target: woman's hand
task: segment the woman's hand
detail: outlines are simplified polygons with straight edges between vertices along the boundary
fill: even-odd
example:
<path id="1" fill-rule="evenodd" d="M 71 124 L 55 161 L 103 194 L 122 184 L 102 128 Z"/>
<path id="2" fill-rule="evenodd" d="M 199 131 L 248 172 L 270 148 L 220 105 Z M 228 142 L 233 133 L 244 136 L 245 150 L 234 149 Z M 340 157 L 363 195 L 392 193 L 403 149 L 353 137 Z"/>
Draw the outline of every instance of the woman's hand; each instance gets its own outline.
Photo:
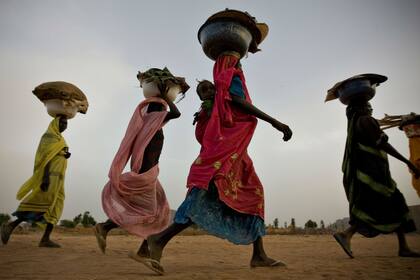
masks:
<path id="1" fill-rule="evenodd" d="M 407 164 L 409 168 L 415 177 L 416 179 L 420 178 L 420 170 L 411 162 L 410 162 Z"/>
<path id="2" fill-rule="evenodd" d="M 168 95 L 169 87 L 165 84 L 160 85 L 162 86 L 158 86 L 158 87 L 160 91 L 160 95 L 158 97 L 162 98 L 164 101 L 168 102 Z"/>
<path id="3" fill-rule="evenodd" d="M 71 154 L 69 151 L 69 148 L 68 147 L 64 147 L 63 152 L 64 150 L 64 156 L 66 159 L 70 158 Z"/>
<path id="4" fill-rule="evenodd" d="M 292 135 L 293 134 L 291 129 L 286 125 L 276 120 L 272 123 L 272 125 L 273 127 L 280 131 L 284 134 L 283 139 L 285 141 L 287 141 L 291 139 Z"/>

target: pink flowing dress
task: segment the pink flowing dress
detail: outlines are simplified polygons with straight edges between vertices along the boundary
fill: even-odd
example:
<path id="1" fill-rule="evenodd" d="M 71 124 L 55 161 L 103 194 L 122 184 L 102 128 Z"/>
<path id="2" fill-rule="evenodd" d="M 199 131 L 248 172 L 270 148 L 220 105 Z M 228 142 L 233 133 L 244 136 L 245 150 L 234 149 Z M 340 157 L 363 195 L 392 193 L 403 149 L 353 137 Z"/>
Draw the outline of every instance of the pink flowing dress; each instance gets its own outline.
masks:
<path id="1" fill-rule="evenodd" d="M 139 174 L 138 172 L 141 168 L 145 149 L 157 131 L 163 127 L 165 118 L 167 114 L 166 110 L 167 106 L 166 102 L 160 98 L 152 97 L 145 100 L 138 105 L 131 119 L 118 151 L 113 160 L 109 173 L 109 181 L 105 186 L 102 193 L 102 205 L 105 212 L 111 220 L 132 234 L 145 238 L 150 235 L 161 231 L 167 227 L 169 223 L 170 213 L 170 208 L 163 189 L 158 179 L 159 168 L 157 164 L 146 172 Z M 157 102 L 163 104 L 166 109 L 163 111 L 147 112 L 147 105 L 152 102 Z M 127 172 L 123 172 L 126 165 L 131 156 L 131 171 Z"/>

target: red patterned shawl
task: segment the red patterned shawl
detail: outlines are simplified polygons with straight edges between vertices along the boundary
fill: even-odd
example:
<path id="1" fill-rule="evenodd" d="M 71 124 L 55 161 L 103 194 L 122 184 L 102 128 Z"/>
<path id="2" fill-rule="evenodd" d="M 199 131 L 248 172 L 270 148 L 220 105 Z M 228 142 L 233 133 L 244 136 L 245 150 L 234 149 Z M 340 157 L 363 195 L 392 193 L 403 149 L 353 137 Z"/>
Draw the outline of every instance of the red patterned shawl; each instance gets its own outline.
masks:
<path id="1" fill-rule="evenodd" d="M 235 67 L 239 60 L 233 56 L 226 55 L 219 57 L 216 61 L 213 72 L 216 89 L 215 100 L 210 118 L 206 119 L 205 114 L 201 114 L 196 127 L 196 136 L 201 145 L 200 154 L 191 167 L 186 186 L 190 189 L 194 187 L 207 189 L 211 180 L 214 180 L 219 193 L 219 197 L 225 204 L 239 212 L 248 214 L 257 215 L 264 219 L 264 204 L 263 187 L 254 169 L 252 161 L 247 152 L 247 148 L 253 135 L 257 122 L 256 117 L 243 112 L 232 105 L 229 89 L 233 76 L 237 75 L 241 79 L 246 100 L 252 102 L 246 89 L 245 80 L 242 70 Z"/>

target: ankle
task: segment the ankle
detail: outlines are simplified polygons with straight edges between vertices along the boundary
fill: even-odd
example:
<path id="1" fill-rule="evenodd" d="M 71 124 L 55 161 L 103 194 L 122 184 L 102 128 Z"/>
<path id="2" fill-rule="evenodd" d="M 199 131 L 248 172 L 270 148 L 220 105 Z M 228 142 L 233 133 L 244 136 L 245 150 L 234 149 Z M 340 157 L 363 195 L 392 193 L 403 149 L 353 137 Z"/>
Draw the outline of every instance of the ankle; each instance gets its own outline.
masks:
<path id="1" fill-rule="evenodd" d="M 263 259 L 267 258 L 267 254 L 266 256 L 265 252 L 258 251 L 254 251 L 252 257 L 254 259 Z"/>
<path id="2" fill-rule="evenodd" d="M 350 242 L 351 239 L 353 235 L 350 233 L 346 232 L 342 232 L 338 234 L 342 235 L 341 236 L 349 242 Z"/>
<path id="3" fill-rule="evenodd" d="M 404 246 L 400 247 L 402 246 L 399 247 L 399 252 L 411 252 L 411 249 L 408 247 Z"/>
<path id="4" fill-rule="evenodd" d="M 105 236 L 107 236 L 109 232 L 110 232 L 112 228 L 108 228 L 102 225 L 101 224 L 100 229 L 101 233 Z"/>

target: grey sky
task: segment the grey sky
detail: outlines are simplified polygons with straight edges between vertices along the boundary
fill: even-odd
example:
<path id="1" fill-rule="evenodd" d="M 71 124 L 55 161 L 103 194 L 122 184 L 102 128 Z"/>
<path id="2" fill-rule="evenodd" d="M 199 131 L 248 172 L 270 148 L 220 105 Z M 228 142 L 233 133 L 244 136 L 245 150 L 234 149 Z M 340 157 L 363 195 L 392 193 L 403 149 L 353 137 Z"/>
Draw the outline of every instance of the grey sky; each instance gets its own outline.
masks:
<path id="1" fill-rule="evenodd" d="M 60 80 L 74 83 L 87 94 L 90 104 L 89 113 L 72 119 L 64 135 L 72 153 L 66 176 L 66 198 L 63 218 L 70 218 L 88 209 L 99 222 L 106 218 L 101 208 L 101 191 L 107 180 L 108 170 L 135 107 L 143 99 L 136 77 L 137 71 L 166 66 L 176 75 L 185 76 L 191 88 L 179 106 L 182 116 L 165 127 L 165 143 L 160 162 L 160 178 L 172 208 L 176 210 L 186 194 L 185 182 L 190 165 L 200 149 L 195 140 L 191 116 L 200 106 L 195 93 L 196 79 L 212 79 L 213 62 L 204 55 L 197 39 L 197 30 L 208 16 L 227 7 L 247 11 L 271 28 L 261 47 L 263 51 L 242 60 L 249 91 L 255 105 L 269 114 L 290 125 L 294 133 L 292 140 L 286 143 L 282 141 L 282 135 L 260 120 L 249 150 L 257 172 L 264 185 L 266 200 L 266 223 L 271 223 L 276 216 L 282 223 L 294 217 L 300 226 L 309 218 L 328 223 L 347 215 L 348 206 L 341 181 L 341 166 L 346 134 L 345 106 L 338 102 L 323 103 L 326 92 L 335 82 L 355 74 L 370 72 L 387 75 L 390 79 L 380 86 L 372 103 L 375 117 L 381 118 L 384 113 L 396 114 L 419 113 L 420 96 L 418 82 L 420 75 L 420 1 L 358 1 L 333 0 L 315 1 L 126 1 L 0 1 L 0 93 L 2 108 L 0 112 L 0 127 L 2 134 L 0 145 L 0 176 L 1 180 L 0 212 L 13 212 L 19 203 L 14 198 L 18 189 L 31 175 L 36 147 L 50 120 L 43 105 L 30 92 L 41 82 Z M 390 158 L 392 174 L 409 205 L 420 203 L 411 185 L 407 168 L 400 162 Z M 395 129 L 388 132 L 390 143 L 408 157 L 408 141 L 403 132 Z"/>

